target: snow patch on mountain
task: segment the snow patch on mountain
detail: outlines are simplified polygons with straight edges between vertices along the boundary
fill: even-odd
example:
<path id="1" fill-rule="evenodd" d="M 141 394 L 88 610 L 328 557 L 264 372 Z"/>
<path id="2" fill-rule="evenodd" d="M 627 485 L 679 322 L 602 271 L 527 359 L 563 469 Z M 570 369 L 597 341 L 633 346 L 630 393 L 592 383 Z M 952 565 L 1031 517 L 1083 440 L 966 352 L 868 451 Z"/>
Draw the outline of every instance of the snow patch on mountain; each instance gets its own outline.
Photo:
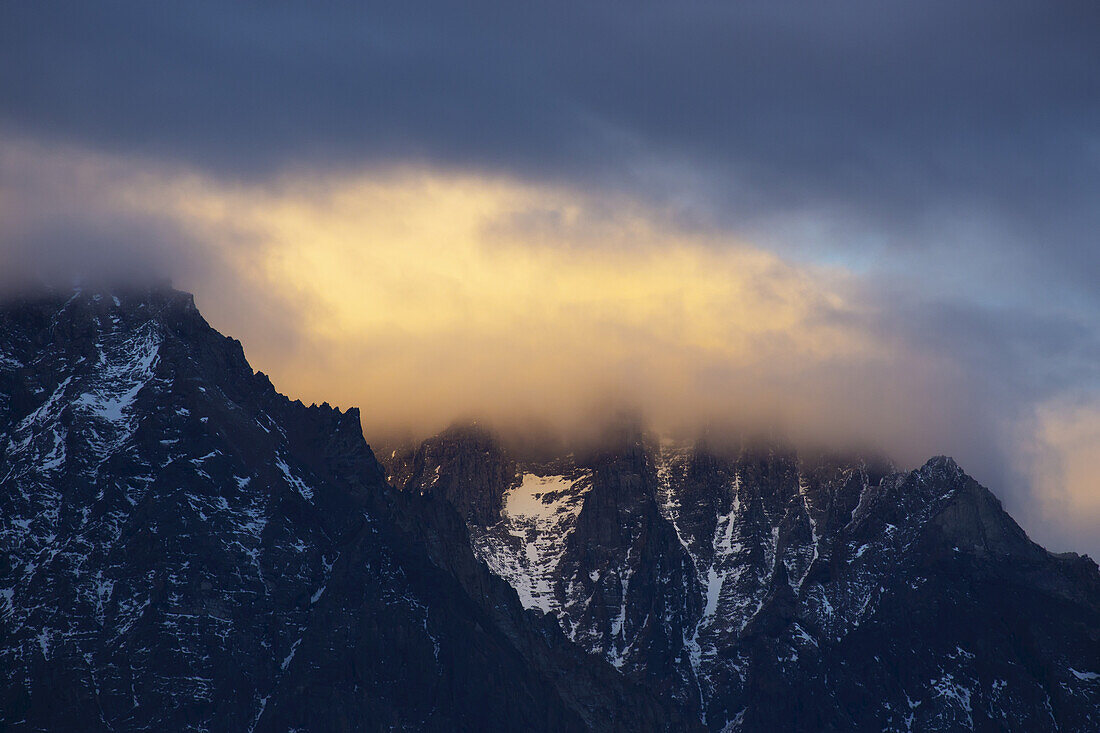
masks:
<path id="1" fill-rule="evenodd" d="M 536 608 L 546 612 L 561 610 L 554 592 L 557 566 L 565 549 L 565 540 L 572 531 L 583 504 L 584 497 L 591 486 L 591 473 L 582 471 L 568 476 L 524 473 L 518 485 L 511 488 L 505 493 L 501 521 L 487 528 L 472 528 L 475 551 L 492 571 L 509 582 L 516 590 L 525 608 Z"/>

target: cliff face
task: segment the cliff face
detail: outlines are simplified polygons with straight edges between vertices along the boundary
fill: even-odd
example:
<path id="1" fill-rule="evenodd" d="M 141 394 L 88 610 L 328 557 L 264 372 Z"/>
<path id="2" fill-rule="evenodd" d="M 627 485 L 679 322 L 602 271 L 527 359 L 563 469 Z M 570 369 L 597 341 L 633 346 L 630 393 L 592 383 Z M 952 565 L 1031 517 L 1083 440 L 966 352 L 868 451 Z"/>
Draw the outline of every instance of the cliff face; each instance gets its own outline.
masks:
<path id="1" fill-rule="evenodd" d="M 417 494 L 439 496 L 453 505 L 467 522 L 478 525 L 490 524 L 500 517 L 504 493 L 513 486 L 517 467 L 488 431 L 471 426 L 447 431 L 413 448 L 393 452 L 387 463 L 395 473 L 388 476 L 388 480 Z"/>
<path id="2" fill-rule="evenodd" d="M 431 498 L 390 489 L 360 430 L 358 412 L 290 402 L 247 365 L 240 344 L 211 330 L 188 295 L 171 291 L 135 291 L 27 299 L 0 306 L 0 727 L 10 730 L 274 730 L 489 729 L 512 730 L 658 729 L 681 726 L 671 708 L 572 646 L 556 627 L 523 610 L 511 589 L 473 557 L 464 520 L 445 498 L 461 503 L 460 493 Z M 481 485 L 489 474 L 467 473 L 464 481 Z"/>
<path id="3" fill-rule="evenodd" d="M 1088 557 L 1052 555 L 1030 541 L 992 495 L 947 458 L 934 458 L 915 472 L 897 472 L 884 460 L 847 456 L 801 457 L 777 446 L 728 449 L 706 444 L 657 444 L 637 432 L 615 436 L 602 451 L 535 463 L 518 462 L 498 517 L 468 522 L 475 547 L 488 566 L 513 585 L 526 606 L 552 614 L 568 637 L 661 694 L 691 708 L 712 730 L 1093 730 L 1100 718 L 1100 573 Z M 445 465 L 438 467 L 439 482 L 449 481 Z M 435 465 L 420 468 L 434 477 Z"/>

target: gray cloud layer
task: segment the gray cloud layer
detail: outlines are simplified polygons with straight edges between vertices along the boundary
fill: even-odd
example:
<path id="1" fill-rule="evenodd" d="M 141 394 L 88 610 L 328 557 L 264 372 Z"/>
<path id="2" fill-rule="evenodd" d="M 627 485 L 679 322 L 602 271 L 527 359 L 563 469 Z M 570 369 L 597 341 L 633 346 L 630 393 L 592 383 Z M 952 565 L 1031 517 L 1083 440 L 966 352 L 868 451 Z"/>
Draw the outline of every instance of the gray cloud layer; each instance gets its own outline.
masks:
<path id="1" fill-rule="evenodd" d="M 785 208 L 824 200 L 865 209 L 890 220 L 921 215 L 928 203 L 957 196 L 1052 222 L 1058 211 L 1080 217 L 1100 178 L 1100 6 L 1093 2 L 879 2 L 844 0 L 832 3 L 482 3 L 414 2 L 272 7 L 233 3 L 63 3 L 5 4 L 0 31 L 0 108 L 6 121 L 32 131 L 187 159 L 238 176 L 281 166 L 412 157 L 541 175 L 600 176 L 621 184 L 624 171 L 644 176 L 653 158 L 679 159 L 726 184 L 715 196 Z"/>

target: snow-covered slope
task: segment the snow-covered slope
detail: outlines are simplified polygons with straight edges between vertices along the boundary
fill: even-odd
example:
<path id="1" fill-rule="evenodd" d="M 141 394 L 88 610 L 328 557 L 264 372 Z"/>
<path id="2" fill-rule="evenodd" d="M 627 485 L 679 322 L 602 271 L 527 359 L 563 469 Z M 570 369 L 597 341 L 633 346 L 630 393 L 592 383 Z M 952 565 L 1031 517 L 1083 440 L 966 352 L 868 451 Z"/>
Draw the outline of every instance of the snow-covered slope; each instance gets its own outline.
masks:
<path id="1" fill-rule="evenodd" d="M 543 476 L 533 473 L 523 473 L 518 484 L 505 492 L 501 521 L 490 528 L 473 525 L 471 530 L 475 551 L 494 573 L 507 580 L 516 590 L 525 608 L 540 609 L 543 613 L 562 611 L 554 589 L 557 577 L 557 569 L 565 549 L 560 540 L 571 533 L 585 495 L 591 484 L 591 474 L 578 472 L 570 476 Z"/>

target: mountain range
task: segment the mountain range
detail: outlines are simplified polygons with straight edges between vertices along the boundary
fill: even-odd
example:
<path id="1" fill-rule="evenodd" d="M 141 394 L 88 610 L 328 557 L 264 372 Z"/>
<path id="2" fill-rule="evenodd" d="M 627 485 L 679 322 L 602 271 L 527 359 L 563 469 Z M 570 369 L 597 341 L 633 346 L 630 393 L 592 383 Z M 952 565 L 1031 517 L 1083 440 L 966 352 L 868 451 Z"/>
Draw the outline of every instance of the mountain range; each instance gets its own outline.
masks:
<path id="1" fill-rule="evenodd" d="M 240 343 L 211 329 L 188 294 L 161 287 L 10 296 L 0 307 L 0 727 L 9 730 L 233 730 L 826 731 L 933 730 L 1094 731 L 1100 729 L 1100 571 L 1088 556 L 1050 553 L 1032 542 L 991 493 L 944 456 L 908 472 L 869 454 L 799 453 L 780 441 L 660 440 L 633 423 L 617 424 L 584 448 L 532 450 L 473 423 L 375 455 L 362 434 L 359 411 L 292 402 L 249 366 Z"/>

